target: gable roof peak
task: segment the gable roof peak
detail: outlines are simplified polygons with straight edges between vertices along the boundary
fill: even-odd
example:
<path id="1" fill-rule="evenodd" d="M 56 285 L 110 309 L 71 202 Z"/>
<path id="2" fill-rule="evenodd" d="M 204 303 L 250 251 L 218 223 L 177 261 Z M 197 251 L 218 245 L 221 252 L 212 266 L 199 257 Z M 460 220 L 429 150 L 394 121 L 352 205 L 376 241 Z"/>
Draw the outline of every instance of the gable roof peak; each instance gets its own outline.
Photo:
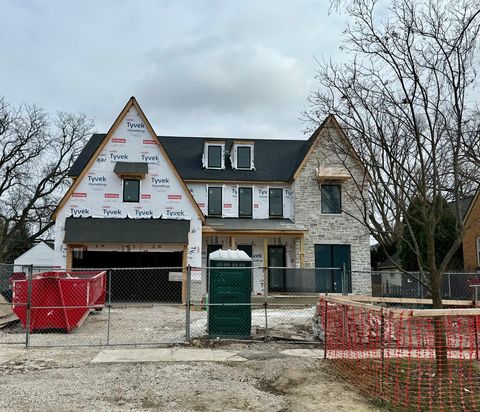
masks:
<path id="1" fill-rule="evenodd" d="M 199 218 L 204 222 L 205 221 L 205 217 L 179 173 L 177 169 L 171 160 L 150 123 L 144 113 L 134 96 L 132 95 L 108 131 L 103 137 L 99 145 L 93 151 L 92 155 L 88 162 L 84 165 L 83 169 L 77 178 L 73 182 L 68 190 L 52 213 L 51 218 L 55 219 L 58 212 L 65 204 L 75 189 L 80 183 L 82 177 L 91 167 L 95 160 L 101 152 L 131 108 L 134 107 L 137 111 L 140 117 L 144 123 L 147 130 L 157 142 L 159 150 L 165 158 L 172 169 L 174 174 L 184 189 L 187 197 L 190 201 L 197 212 Z"/>

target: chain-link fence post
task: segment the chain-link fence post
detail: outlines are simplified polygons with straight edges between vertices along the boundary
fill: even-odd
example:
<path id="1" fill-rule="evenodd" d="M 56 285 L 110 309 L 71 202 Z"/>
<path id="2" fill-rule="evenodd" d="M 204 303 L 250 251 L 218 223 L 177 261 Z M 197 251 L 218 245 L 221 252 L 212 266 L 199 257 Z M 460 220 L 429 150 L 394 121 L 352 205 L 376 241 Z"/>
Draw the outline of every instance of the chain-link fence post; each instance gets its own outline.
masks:
<path id="1" fill-rule="evenodd" d="M 268 337 L 268 308 L 267 310 L 268 304 L 266 300 L 266 296 L 265 298 L 264 305 L 265 324 L 265 334 L 264 332 L 265 341 L 267 341 Z"/>
<path id="2" fill-rule="evenodd" d="M 449 273 L 447 274 L 448 280 L 448 296 L 451 300 L 452 297 L 451 284 L 451 274 Z"/>
<path id="3" fill-rule="evenodd" d="M 109 268 L 107 277 L 108 281 L 108 287 L 107 308 L 108 309 L 107 316 L 107 340 L 106 345 L 108 346 L 110 343 L 110 333 L 111 313 L 111 268 L 110 270 Z"/>
<path id="4" fill-rule="evenodd" d="M 32 285 L 32 281 L 33 265 L 29 265 L 28 267 L 27 276 L 27 291 L 26 314 L 26 337 L 25 344 L 26 348 L 28 348 L 30 344 L 30 336 L 31 314 L 31 307 Z"/>
<path id="5" fill-rule="evenodd" d="M 347 274 L 346 271 L 346 266 L 345 262 L 343 262 L 342 267 L 342 295 L 348 295 Z"/>
<path id="6" fill-rule="evenodd" d="M 189 265 L 187 266 L 186 287 L 186 295 L 185 328 L 185 338 L 186 342 L 190 342 L 190 319 L 191 301 L 190 303 L 191 297 L 191 266 Z"/>
<path id="7" fill-rule="evenodd" d="M 268 287 L 269 289 L 268 280 L 268 269 L 267 267 L 263 267 L 263 272 L 264 282 L 263 280 L 264 286 L 263 284 L 264 292 L 264 293 L 265 298 L 268 294 Z"/>

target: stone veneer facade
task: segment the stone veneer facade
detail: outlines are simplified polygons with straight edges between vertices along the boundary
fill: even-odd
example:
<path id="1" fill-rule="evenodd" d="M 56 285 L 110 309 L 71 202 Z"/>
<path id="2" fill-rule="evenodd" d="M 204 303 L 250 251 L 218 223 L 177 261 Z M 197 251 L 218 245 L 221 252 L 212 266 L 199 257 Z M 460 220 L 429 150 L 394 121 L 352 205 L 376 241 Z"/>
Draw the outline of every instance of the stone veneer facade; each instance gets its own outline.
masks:
<path id="1" fill-rule="evenodd" d="M 315 244 L 339 244 L 350 245 L 351 252 L 352 290 L 353 294 L 371 294 L 370 237 L 364 225 L 350 215 L 362 218 L 354 200 L 359 198 L 359 192 L 355 183 L 350 179 L 342 182 L 342 209 L 349 213 L 335 214 L 321 214 L 321 192 L 316 170 L 320 166 L 341 166 L 342 162 L 335 152 L 329 149 L 328 142 L 330 138 L 336 139 L 336 145 L 342 140 L 337 129 L 325 128 L 317 138 L 311 153 L 307 158 L 292 186 L 294 193 L 295 202 L 294 207 L 295 223 L 304 225 L 308 230 L 304 238 L 304 261 L 306 269 L 315 267 Z M 362 176 L 362 169 L 353 159 L 348 158 L 346 162 L 351 173 Z M 297 262 L 300 262 L 300 246 L 298 241 L 296 248 Z"/>

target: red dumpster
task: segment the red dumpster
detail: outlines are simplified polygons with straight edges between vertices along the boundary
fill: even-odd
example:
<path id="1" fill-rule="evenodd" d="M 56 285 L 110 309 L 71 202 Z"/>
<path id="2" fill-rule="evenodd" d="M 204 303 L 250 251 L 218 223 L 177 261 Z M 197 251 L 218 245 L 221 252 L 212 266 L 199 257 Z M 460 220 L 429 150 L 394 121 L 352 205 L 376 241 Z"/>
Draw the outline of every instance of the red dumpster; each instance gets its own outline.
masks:
<path id="1" fill-rule="evenodd" d="M 64 330 L 68 332 L 75 328 L 80 326 L 92 310 L 101 310 L 105 304 L 106 282 L 106 271 L 82 271 L 80 272 L 43 272 L 32 275 L 31 286 L 31 299 L 30 328 L 31 332 L 48 329 Z M 16 277 L 12 279 L 12 309 L 19 318 L 26 329 L 27 321 L 28 280 L 24 277 Z"/>

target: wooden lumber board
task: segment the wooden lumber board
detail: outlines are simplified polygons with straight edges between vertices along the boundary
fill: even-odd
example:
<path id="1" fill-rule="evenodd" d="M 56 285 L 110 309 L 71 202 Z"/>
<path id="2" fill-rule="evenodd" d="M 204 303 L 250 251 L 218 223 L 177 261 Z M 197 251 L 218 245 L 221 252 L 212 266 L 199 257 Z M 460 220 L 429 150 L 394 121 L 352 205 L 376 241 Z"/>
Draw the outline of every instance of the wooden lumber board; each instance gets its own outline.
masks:
<path id="1" fill-rule="evenodd" d="M 344 297 L 358 302 L 385 303 L 412 304 L 418 304 L 431 305 L 433 300 L 429 299 L 409 298 L 384 297 L 375 297 L 367 296 L 354 295 Z M 473 307 L 473 300 L 451 300 L 443 299 L 443 306 L 464 306 Z"/>
<path id="2" fill-rule="evenodd" d="M 10 314 L 12 315 L 4 316 L 0 317 L 0 329 L 8 325 L 9 323 L 14 322 L 18 320 L 18 317 L 14 314 Z"/>
<path id="3" fill-rule="evenodd" d="M 376 305 L 370 304 L 355 301 L 346 296 L 338 297 L 340 296 L 325 296 L 325 300 L 328 302 L 340 304 L 347 305 L 351 306 L 368 310 L 378 311 L 379 312 L 383 310 L 389 310 Z"/>
<path id="4" fill-rule="evenodd" d="M 363 309 L 376 311 L 378 312 L 383 311 L 386 316 L 390 316 L 397 317 L 401 316 L 422 317 L 467 316 L 480 316 L 480 308 L 445 309 L 412 309 L 390 308 L 385 308 L 365 303 L 355 301 L 356 296 L 346 296 L 338 297 L 326 296 L 325 298 L 327 302 L 347 305 Z M 427 301 L 431 304 L 430 300 Z"/>

